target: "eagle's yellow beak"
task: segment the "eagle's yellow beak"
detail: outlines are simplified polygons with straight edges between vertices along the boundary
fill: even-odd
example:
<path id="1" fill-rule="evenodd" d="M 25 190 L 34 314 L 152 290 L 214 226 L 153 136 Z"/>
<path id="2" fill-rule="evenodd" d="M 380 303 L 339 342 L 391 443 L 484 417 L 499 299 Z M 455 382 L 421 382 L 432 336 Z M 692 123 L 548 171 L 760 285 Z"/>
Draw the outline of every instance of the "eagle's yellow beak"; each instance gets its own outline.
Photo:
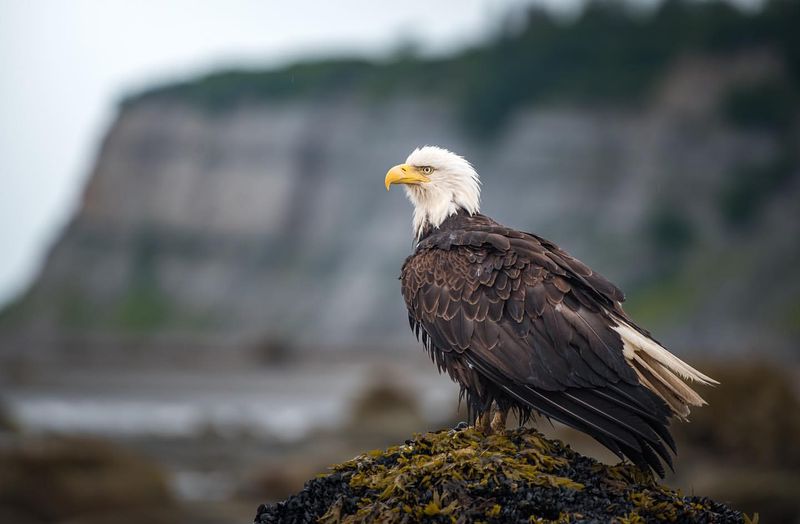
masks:
<path id="1" fill-rule="evenodd" d="M 387 191 L 389 191 L 391 184 L 406 184 L 417 185 L 429 182 L 429 178 L 421 173 L 419 171 L 416 167 L 406 164 L 402 164 L 395 166 L 388 171 L 385 178 L 385 184 Z"/>

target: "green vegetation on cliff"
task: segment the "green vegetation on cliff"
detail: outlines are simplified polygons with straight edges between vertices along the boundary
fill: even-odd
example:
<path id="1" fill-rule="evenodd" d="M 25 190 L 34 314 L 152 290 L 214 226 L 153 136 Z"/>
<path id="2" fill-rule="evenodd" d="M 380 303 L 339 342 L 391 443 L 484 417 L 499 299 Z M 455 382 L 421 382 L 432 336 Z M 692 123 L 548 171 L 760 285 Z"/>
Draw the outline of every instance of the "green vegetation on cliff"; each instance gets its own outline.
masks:
<path id="1" fill-rule="evenodd" d="M 638 12 L 620 2 L 598 1 L 590 3 L 579 17 L 568 21 L 559 20 L 540 8 L 531 8 L 520 22 L 518 16 L 490 41 L 450 57 L 430 59 L 404 55 L 378 64 L 362 59 L 346 59 L 309 61 L 274 70 L 262 71 L 234 70 L 212 74 L 194 81 L 163 86 L 129 98 L 126 103 L 157 99 L 177 99 L 215 112 L 240 104 L 298 97 L 332 97 L 355 92 L 378 96 L 388 93 L 419 93 L 443 96 L 454 102 L 468 128 L 487 133 L 501 126 L 516 109 L 525 104 L 563 100 L 628 104 L 641 98 L 677 56 L 692 53 L 730 53 L 744 48 L 771 47 L 790 75 L 787 85 L 770 85 L 781 94 L 780 99 L 736 93 L 726 107 L 734 120 L 748 124 L 783 121 L 787 115 L 775 113 L 788 105 L 796 108 L 800 66 L 800 36 L 795 29 L 800 21 L 800 4 L 787 0 L 773 0 L 757 12 L 742 11 L 722 0 L 707 2 L 667 0 L 651 14 Z"/>

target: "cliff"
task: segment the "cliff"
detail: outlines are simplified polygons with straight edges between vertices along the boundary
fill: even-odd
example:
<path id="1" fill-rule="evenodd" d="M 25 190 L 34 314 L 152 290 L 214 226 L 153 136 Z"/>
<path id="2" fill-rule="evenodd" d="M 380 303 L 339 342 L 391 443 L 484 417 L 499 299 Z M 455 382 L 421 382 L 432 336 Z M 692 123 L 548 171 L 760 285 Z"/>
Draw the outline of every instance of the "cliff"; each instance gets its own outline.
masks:
<path id="1" fill-rule="evenodd" d="M 333 472 L 308 481 L 301 492 L 279 503 L 260 506 L 254 521 L 258 524 L 278 523 L 443 522 L 451 523 L 606 522 L 632 523 L 664 521 L 675 522 L 742 523 L 751 521 L 744 514 L 704 497 L 685 496 L 656 482 L 648 475 L 629 465 L 608 466 L 579 455 L 559 442 L 546 439 L 534 430 L 524 429 L 486 438 L 471 429 L 459 431 L 443 431 L 417 436 L 403 445 L 361 455 L 344 464 L 333 466 Z"/>
<path id="2" fill-rule="evenodd" d="M 104 140 L 77 214 L 56 244 L 33 287 L 0 317 L 8 351 L 30 352 L 32 347 L 63 348 L 66 339 L 113 341 L 132 336 L 170 342 L 191 334 L 193 349 L 212 339 L 214 348 L 264 340 L 318 348 L 365 348 L 409 341 L 396 276 L 411 247 L 410 208 L 401 196 L 383 191 L 382 175 L 418 144 L 439 144 L 465 154 L 483 175 L 483 211 L 501 221 L 548 237 L 628 290 L 630 312 L 678 350 L 789 352 L 800 327 L 797 308 L 800 280 L 797 276 L 800 184 L 797 153 L 797 62 L 787 20 L 796 19 L 796 8 L 776 1 L 756 16 L 721 7 L 670 2 L 647 21 L 598 5 L 571 24 L 561 25 L 534 11 L 522 29 L 447 59 L 398 58 L 388 63 L 341 61 L 302 64 L 275 71 L 222 73 L 129 97 Z M 675 35 L 691 21 L 710 24 L 677 45 Z M 742 28 L 749 38 L 731 39 L 727 24 Z M 764 275 L 781 275 L 780 285 L 764 285 Z"/>

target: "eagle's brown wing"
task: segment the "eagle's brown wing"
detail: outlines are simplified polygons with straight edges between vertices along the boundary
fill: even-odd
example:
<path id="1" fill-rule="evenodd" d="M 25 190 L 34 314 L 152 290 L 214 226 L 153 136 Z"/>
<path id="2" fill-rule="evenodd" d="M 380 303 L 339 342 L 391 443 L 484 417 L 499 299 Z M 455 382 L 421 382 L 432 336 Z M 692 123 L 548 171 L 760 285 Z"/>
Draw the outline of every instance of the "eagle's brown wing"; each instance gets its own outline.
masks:
<path id="1" fill-rule="evenodd" d="M 460 382 L 472 409 L 484 412 L 493 401 L 518 409 L 523 416 L 535 411 L 588 433 L 619 455 L 649 466 L 663 476 L 662 459 L 671 466 L 671 458 L 664 444 L 675 450 L 668 428 L 671 411 L 666 402 L 641 384 L 637 373 L 624 354 L 624 344 L 613 317 L 624 297 L 617 287 L 544 239 L 489 223 L 478 222 L 473 228 L 435 232 L 424 239 L 402 268 L 402 288 L 412 327 L 418 331 L 440 367 Z"/>

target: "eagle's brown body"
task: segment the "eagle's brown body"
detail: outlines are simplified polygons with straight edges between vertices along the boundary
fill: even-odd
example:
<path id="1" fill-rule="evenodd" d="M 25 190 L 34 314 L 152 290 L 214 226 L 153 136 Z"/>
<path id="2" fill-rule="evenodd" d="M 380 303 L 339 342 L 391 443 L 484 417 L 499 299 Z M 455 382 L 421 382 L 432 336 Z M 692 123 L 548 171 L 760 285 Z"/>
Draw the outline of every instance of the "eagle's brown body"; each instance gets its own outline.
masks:
<path id="1" fill-rule="evenodd" d="M 662 392 L 653 383 L 662 384 L 658 363 L 625 350 L 623 339 L 614 328 L 623 323 L 649 339 L 649 333 L 635 326 L 620 307 L 624 294 L 610 282 L 551 243 L 539 237 L 502 226 L 485 216 L 461 211 L 448 217 L 439 227 L 424 230 L 413 254 L 405 262 L 402 269 L 402 291 L 409 313 L 410 323 L 437 365 L 459 384 L 471 411 L 479 416 L 495 409 L 517 411 L 523 419 L 538 413 L 587 433 L 617 454 L 663 475 L 662 460 L 671 466 L 671 458 L 667 448 L 676 449 L 667 427 L 673 413 L 671 391 Z"/>
<path id="2" fill-rule="evenodd" d="M 390 168 L 383 181 L 388 191 L 392 185 L 401 184 L 414 207 L 412 223 L 418 244 L 402 267 L 402 289 L 412 327 L 439 368 L 460 384 L 478 428 L 485 432 L 504 430 L 507 411 L 515 410 L 524 422 L 533 414 L 543 415 L 585 432 L 619 455 L 664 475 L 663 461 L 671 467 L 669 448 L 676 450 L 668 428 L 670 417 L 687 418 L 691 407 L 705 404 L 688 383 L 717 384 L 714 380 L 676 357 L 631 320 L 622 309 L 623 294 L 618 288 L 552 243 L 537 236 L 505 227 L 480 213 L 480 181 L 477 171 L 465 158 L 438 146 L 426 146 L 413 150 L 404 163 Z"/>

